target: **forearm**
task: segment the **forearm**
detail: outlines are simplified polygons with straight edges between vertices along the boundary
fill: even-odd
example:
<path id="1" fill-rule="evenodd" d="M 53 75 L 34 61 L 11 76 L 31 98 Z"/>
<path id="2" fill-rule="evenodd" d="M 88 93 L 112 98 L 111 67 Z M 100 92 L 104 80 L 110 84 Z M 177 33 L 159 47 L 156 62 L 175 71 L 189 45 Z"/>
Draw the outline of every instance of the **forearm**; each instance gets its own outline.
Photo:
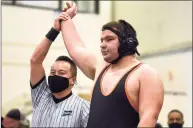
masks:
<path id="1" fill-rule="evenodd" d="M 85 46 L 80 37 L 74 25 L 72 20 L 69 18 L 68 20 L 64 21 L 62 21 L 61 26 L 62 35 L 64 42 L 65 45 L 70 55 L 74 53 L 72 52 L 77 52 L 79 48 L 80 49 L 85 48 Z"/>
<path id="2" fill-rule="evenodd" d="M 42 63 L 46 56 L 53 41 L 55 40 L 59 33 L 59 30 L 55 28 L 57 27 L 52 27 L 48 33 L 46 34 L 44 38 L 37 47 L 36 47 L 34 52 L 30 60 L 31 62 L 31 64 L 42 64 Z"/>
<path id="3" fill-rule="evenodd" d="M 71 19 L 72 18 L 70 18 L 64 14 L 67 20 L 61 22 L 61 28 L 63 40 L 66 48 L 70 56 L 74 61 L 76 64 L 84 74 L 88 77 L 92 79 L 94 79 L 96 67 L 96 60 L 95 56 L 90 50 L 86 48 L 77 31 Z"/>
<path id="4" fill-rule="evenodd" d="M 141 118 L 139 123 L 138 126 L 140 128 L 146 127 L 150 128 L 154 128 L 156 124 L 157 120 L 157 118 L 149 116 L 144 117 L 146 116 L 143 117 Z"/>
<path id="5" fill-rule="evenodd" d="M 44 38 L 38 46 L 36 47 L 34 52 L 31 58 L 31 63 L 36 64 L 41 64 L 45 58 L 48 52 L 51 45 L 51 41 L 45 37 Z"/>

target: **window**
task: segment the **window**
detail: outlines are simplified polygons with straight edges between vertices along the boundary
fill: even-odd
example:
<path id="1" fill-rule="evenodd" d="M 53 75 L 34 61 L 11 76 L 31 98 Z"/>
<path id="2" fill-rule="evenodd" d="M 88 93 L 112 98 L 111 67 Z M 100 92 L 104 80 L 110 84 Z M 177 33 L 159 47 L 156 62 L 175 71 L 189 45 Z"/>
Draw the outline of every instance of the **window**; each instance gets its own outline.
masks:
<path id="1" fill-rule="evenodd" d="M 17 4 L 20 5 L 24 5 L 38 7 L 44 7 L 52 9 L 57 9 L 59 4 L 58 1 L 16 1 L 16 6 Z"/>
<path id="2" fill-rule="evenodd" d="M 75 1 L 78 7 L 78 11 L 80 12 L 91 13 L 98 13 L 98 9 L 99 1 L 94 0 L 96 1 L 83 1 L 77 0 Z M 66 7 L 66 3 L 64 0 L 62 4 L 64 6 L 62 8 Z"/>
<path id="3" fill-rule="evenodd" d="M 66 7 L 65 1 L 61 0 L 49 1 L 39 1 L 31 0 L 33 1 L 27 0 L 3 0 L 1 1 L 2 5 L 9 5 L 22 7 L 31 8 L 43 9 L 50 10 L 61 10 L 65 7 Z M 85 1 L 75 0 L 76 3 L 78 7 L 78 11 L 82 13 L 94 13 L 98 14 L 99 12 L 99 2 L 98 0 L 92 1 Z"/>
<path id="4" fill-rule="evenodd" d="M 2 0 L 1 3 L 4 4 L 12 4 L 13 2 L 14 1 Z"/>

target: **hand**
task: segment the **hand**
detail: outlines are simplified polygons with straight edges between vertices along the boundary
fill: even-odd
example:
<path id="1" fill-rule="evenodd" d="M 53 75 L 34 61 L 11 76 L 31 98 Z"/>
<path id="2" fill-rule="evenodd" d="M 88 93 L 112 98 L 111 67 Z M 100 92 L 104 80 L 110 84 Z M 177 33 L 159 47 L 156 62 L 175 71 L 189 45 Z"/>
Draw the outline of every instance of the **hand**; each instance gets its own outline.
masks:
<path id="1" fill-rule="evenodd" d="M 76 15 L 77 11 L 77 9 L 78 9 L 76 4 L 73 0 L 70 4 L 70 2 L 66 2 L 67 8 L 64 8 L 62 11 L 67 13 L 71 18 L 71 19 Z"/>
<path id="2" fill-rule="evenodd" d="M 64 13 L 66 12 L 61 12 L 59 16 L 54 20 L 54 24 L 53 28 L 58 31 L 61 31 L 61 22 L 62 20 L 66 21 L 68 18 L 68 16 Z"/>

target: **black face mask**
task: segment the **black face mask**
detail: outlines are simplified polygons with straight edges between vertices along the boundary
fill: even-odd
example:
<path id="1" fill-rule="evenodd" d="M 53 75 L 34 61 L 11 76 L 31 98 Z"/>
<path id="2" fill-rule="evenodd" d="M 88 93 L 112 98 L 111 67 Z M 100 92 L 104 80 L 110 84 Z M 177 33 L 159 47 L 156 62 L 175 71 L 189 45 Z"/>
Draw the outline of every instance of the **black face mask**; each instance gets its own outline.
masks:
<path id="1" fill-rule="evenodd" d="M 171 123 L 170 125 L 169 123 L 169 128 L 182 128 L 182 124 L 176 123 Z"/>
<path id="2" fill-rule="evenodd" d="M 54 76 L 50 76 L 48 77 L 48 81 L 49 87 L 52 93 L 58 93 L 63 91 L 69 87 L 69 79 L 67 78 L 55 75 Z"/>

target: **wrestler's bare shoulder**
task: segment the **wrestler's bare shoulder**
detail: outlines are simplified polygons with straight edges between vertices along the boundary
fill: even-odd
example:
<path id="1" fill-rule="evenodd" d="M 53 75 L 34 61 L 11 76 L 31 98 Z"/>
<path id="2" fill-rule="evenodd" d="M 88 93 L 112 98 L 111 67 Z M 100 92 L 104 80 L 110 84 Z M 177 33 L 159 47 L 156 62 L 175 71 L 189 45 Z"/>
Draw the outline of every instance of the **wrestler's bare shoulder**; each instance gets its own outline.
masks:
<path id="1" fill-rule="evenodd" d="M 138 80 L 140 81 L 140 85 L 142 89 L 144 85 L 144 87 L 155 88 L 155 89 L 157 88 L 161 90 L 163 90 L 163 85 L 161 77 L 158 71 L 153 67 L 147 64 L 142 64 L 139 69 Z"/>
<path id="2" fill-rule="evenodd" d="M 140 76 L 142 76 L 150 74 L 158 75 L 158 73 L 156 69 L 148 64 L 144 63 L 140 66 L 139 71 L 140 69 Z"/>
<path id="3" fill-rule="evenodd" d="M 97 59 L 97 63 L 95 75 L 95 79 L 96 79 L 103 69 L 109 65 L 109 63 L 108 63 L 102 59 Z"/>
<path id="4" fill-rule="evenodd" d="M 144 63 L 141 64 L 141 65 L 137 67 L 135 71 L 134 70 L 131 76 L 127 76 L 131 78 L 130 79 L 131 81 L 127 81 L 129 82 L 130 85 L 130 82 L 133 81 L 137 81 L 136 82 L 142 79 L 148 79 L 146 78 L 154 76 L 159 77 L 159 75 L 156 69 L 148 64 Z"/>

